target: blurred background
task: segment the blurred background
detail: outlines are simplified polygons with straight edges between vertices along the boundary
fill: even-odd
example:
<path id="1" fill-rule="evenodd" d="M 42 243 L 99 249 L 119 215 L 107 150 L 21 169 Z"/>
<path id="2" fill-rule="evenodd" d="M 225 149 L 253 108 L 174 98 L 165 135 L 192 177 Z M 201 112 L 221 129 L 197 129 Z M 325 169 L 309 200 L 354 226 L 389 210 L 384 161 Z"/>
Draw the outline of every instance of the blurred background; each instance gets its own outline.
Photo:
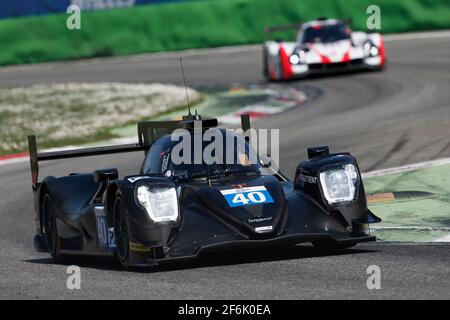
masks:
<path id="1" fill-rule="evenodd" d="M 376 4 L 381 8 L 382 26 L 383 33 L 418 31 L 450 28 L 450 8 L 448 0 L 320 0 L 174 0 L 20 0 L 20 1 L 0 1 L 0 65 L 18 64 L 81 58 L 123 55 L 140 53 L 245 44 L 260 43 L 264 38 L 263 30 L 266 26 L 307 21 L 321 16 L 337 18 L 352 18 L 354 30 L 366 30 L 366 10 L 369 5 Z M 66 11 L 70 4 L 78 5 L 81 10 L 81 30 L 68 30 L 65 26 L 69 16 Z"/>

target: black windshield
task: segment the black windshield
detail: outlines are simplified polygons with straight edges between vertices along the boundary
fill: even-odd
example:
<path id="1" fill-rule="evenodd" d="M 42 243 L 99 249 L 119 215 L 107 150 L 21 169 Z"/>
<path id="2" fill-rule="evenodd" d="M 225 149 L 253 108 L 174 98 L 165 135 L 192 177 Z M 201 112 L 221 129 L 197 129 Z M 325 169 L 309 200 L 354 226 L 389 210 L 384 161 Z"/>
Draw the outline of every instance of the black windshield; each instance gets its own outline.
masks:
<path id="1" fill-rule="evenodd" d="M 260 170 L 260 166 L 256 153 L 252 147 L 247 144 L 243 138 L 225 130 L 220 130 L 223 140 L 222 147 L 212 148 L 212 141 L 202 141 L 201 150 L 202 156 L 195 156 L 195 146 L 192 142 L 190 155 L 186 156 L 175 147 L 176 142 L 172 147 L 170 163 L 167 169 L 170 171 L 169 176 L 180 179 L 187 179 L 225 176 L 231 174 L 246 174 L 248 173 L 259 174 Z M 226 143 L 227 139 L 233 143 Z M 188 161 L 181 161 L 182 158 Z"/>
<path id="2" fill-rule="evenodd" d="M 307 28 L 304 32 L 302 42 L 305 43 L 326 43 L 333 42 L 341 40 L 350 39 L 350 33 L 346 25 L 342 24 L 337 24 L 335 25 L 326 25 L 314 27 Z"/>

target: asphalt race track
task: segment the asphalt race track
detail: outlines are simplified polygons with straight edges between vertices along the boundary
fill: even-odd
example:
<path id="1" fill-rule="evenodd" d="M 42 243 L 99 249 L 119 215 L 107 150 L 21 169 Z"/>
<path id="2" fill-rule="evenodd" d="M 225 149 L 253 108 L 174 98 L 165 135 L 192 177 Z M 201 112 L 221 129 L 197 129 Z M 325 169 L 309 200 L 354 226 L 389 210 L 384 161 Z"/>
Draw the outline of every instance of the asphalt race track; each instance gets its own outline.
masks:
<path id="1" fill-rule="evenodd" d="M 445 244 L 367 244 L 332 255 L 319 255 L 306 245 L 281 249 L 269 249 L 209 256 L 192 263 L 148 270 L 123 271 L 113 261 L 86 259 L 70 262 L 81 266 L 82 290 L 66 289 L 66 265 L 55 264 L 45 255 L 35 253 L 32 244 L 34 225 L 30 175 L 27 162 L 0 166 L 0 298 L 96 298 L 155 298 L 159 299 L 234 298 L 252 299 L 367 298 L 450 298 L 450 246 Z M 303 80 L 283 85 L 307 85 L 316 87 L 322 94 L 301 106 L 254 123 L 259 128 L 280 128 L 281 170 L 290 177 L 298 161 L 306 157 L 306 147 L 326 143 L 335 151 L 348 151 L 357 156 L 362 170 L 367 171 L 441 158 L 450 156 L 450 31 L 408 38 L 398 37 L 386 42 L 388 65 L 386 71 L 349 74 Z M 6 86 L 51 82 L 82 82 L 103 81 L 183 83 L 176 54 L 159 54 L 124 58 L 117 58 L 6 68 L 0 69 L 0 85 Z M 242 47 L 182 53 L 189 85 L 199 88 L 236 84 L 264 83 L 261 74 L 261 55 L 259 46 Z M 40 175 L 60 175 L 80 171 L 92 171 L 97 168 L 118 167 L 121 175 L 136 172 L 142 160 L 142 154 L 127 154 L 43 163 Z M 382 277 L 380 290 L 368 290 L 366 286 L 366 268 L 371 265 L 379 265 Z"/>

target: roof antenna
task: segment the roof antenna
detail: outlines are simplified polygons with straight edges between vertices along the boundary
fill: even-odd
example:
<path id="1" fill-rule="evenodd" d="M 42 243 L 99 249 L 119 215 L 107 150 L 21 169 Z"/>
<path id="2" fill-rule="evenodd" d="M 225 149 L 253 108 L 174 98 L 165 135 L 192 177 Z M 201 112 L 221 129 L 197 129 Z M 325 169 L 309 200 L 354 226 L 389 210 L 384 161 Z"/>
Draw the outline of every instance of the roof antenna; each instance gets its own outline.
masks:
<path id="1" fill-rule="evenodd" d="M 190 104 L 188 92 L 186 81 L 183 65 L 182 59 L 183 58 L 179 57 L 181 67 L 184 83 L 186 94 L 188 110 L 188 116 L 192 116 L 190 108 Z"/>

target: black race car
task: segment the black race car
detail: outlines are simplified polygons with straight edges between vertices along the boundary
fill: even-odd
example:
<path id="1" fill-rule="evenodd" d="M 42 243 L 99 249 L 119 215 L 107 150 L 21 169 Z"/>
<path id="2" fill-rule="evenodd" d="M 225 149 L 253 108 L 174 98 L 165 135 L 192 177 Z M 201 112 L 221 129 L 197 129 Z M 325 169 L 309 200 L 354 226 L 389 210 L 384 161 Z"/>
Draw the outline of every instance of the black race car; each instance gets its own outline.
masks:
<path id="1" fill-rule="evenodd" d="M 356 159 L 348 153 L 329 154 L 327 147 L 308 148 L 308 160 L 299 162 L 293 182 L 275 170 L 270 173 L 270 162 L 259 159 L 254 163 L 237 162 L 233 164 L 191 164 L 175 163 L 172 158 L 175 144 L 170 135 L 174 130 L 181 127 L 195 138 L 197 125 L 215 130 L 225 138 L 230 137 L 243 147 L 234 152 L 246 154 L 253 152 L 247 138 L 217 127 L 217 119 L 202 119 L 197 116 L 188 116 L 181 121 L 142 122 L 138 124 L 139 144 L 82 149 L 59 152 L 37 153 L 36 136 L 28 136 L 37 229 L 34 242 L 37 252 L 49 252 L 56 260 L 68 255 L 115 255 L 123 266 L 152 266 L 176 260 L 191 259 L 208 252 L 251 247 L 291 245 L 310 241 L 319 248 L 331 249 L 351 247 L 360 242 L 374 241 L 375 237 L 368 235 L 368 224 L 381 221 L 368 210 L 364 189 Z M 101 169 L 91 173 L 78 173 L 60 177 L 47 176 L 42 182 L 38 182 L 39 161 L 136 151 L 145 152 L 141 171 L 136 175 L 119 178 L 118 169 Z M 242 115 L 244 133 L 250 126 L 248 116 Z M 242 154 L 233 154 L 236 158 L 243 159 Z"/>

